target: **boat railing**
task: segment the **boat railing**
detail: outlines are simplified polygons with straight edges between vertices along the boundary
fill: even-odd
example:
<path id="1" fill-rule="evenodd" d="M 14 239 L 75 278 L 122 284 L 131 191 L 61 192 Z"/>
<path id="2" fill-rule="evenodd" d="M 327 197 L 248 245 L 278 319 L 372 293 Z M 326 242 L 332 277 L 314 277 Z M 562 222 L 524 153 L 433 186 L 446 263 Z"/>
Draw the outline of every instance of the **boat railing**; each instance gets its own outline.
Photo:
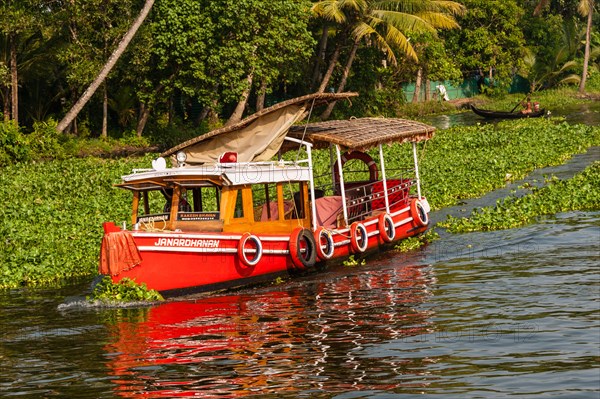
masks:
<path id="1" fill-rule="evenodd" d="M 346 183 L 345 195 L 348 214 L 348 223 L 362 220 L 376 213 L 386 212 L 385 192 L 383 182 L 384 181 L 381 180 L 357 185 Z M 412 178 L 403 178 L 401 174 L 386 179 L 387 191 L 390 213 L 408 205 L 411 187 L 416 184 L 416 179 Z"/>
<path id="2" fill-rule="evenodd" d="M 386 211 L 385 193 L 383 179 L 375 181 L 344 181 L 346 205 L 348 216 L 348 223 L 362 220 L 377 213 Z M 409 195 L 412 194 L 411 189 L 417 185 L 414 169 L 398 169 L 394 170 L 387 170 L 386 183 L 390 213 L 409 205 Z M 339 186 L 335 186 L 331 184 L 325 184 L 315 187 L 319 191 L 325 193 L 326 196 L 341 196 Z M 344 177 L 350 175 L 345 172 Z"/>

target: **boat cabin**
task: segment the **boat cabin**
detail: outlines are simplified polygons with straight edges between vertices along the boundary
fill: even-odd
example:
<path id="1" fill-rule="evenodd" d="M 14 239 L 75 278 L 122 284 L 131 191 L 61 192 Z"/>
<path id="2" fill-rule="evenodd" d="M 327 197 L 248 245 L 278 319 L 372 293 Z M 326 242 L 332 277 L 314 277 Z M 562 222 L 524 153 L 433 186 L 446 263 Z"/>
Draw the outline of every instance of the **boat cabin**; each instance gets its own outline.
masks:
<path id="1" fill-rule="evenodd" d="M 264 162 L 262 163 L 232 163 L 211 165 L 210 167 L 187 167 L 183 166 L 161 170 L 139 170 L 132 174 L 123 177 L 123 182 L 117 186 L 133 191 L 133 200 L 131 222 L 135 230 L 147 230 L 226 232 L 242 232 L 250 230 L 261 232 L 284 233 L 299 225 L 310 226 L 309 197 L 308 191 L 310 176 L 308 167 L 298 166 L 292 163 L 276 162 Z"/>

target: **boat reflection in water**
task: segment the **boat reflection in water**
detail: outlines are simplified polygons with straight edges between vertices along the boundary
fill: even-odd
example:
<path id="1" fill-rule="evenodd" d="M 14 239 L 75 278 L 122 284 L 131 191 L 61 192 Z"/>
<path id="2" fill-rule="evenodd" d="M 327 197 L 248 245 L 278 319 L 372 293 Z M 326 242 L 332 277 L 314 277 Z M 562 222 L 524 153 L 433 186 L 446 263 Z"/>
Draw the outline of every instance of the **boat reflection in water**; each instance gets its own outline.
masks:
<path id="1" fill-rule="evenodd" d="M 361 270 L 361 274 L 348 274 L 347 268 L 339 275 L 328 275 L 326 281 L 315 281 L 283 291 L 276 288 L 257 289 L 250 293 L 240 293 L 190 301 L 170 302 L 152 308 L 123 311 L 109 326 L 113 334 L 113 342 L 106 346 L 109 374 L 113 376 L 117 394 L 123 397 L 237 397 L 255 394 L 295 397 L 299 394 L 372 390 L 422 389 L 430 360 L 403 356 L 401 352 L 380 349 L 390 343 L 431 333 L 432 327 L 428 321 L 429 311 L 422 308 L 429 295 L 428 287 L 432 280 L 430 268 L 418 266 L 405 266 L 380 270 Z"/>

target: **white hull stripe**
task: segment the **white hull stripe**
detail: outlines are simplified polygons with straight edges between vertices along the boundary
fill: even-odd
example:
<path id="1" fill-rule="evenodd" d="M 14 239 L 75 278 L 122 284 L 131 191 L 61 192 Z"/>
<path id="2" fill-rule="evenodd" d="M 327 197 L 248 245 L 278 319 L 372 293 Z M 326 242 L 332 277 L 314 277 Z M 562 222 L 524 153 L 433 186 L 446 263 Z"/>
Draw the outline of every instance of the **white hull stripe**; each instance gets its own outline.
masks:
<path id="1" fill-rule="evenodd" d="M 350 244 L 350 240 L 345 240 L 334 244 L 334 247 L 339 247 Z"/>
<path id="2" fill-rule="evenodd" d="M 196 234 L 174 233 L 145 233 L 133 232 L 130 234 L 134 237 L 145 238 L 162 238 L 189 239 L 222 240 L 234 240 L 239 241 L 242 236 L 240 235 L 229 235 L 207 234 Z M 258 238 L 262 241 L 289 242 L 290 237 L 286 236 L 262 236 L 258 235 Z"/>
<path id="3" fill-rule="evenodd" d="M 399 210 L 390 214 L 392 215 L 390 216 L 394 217 L 400 215 L 400 214 L 410 210 L 410 207 L 406 207 L 406 208 Z"/>
<path id="4" fill-rule="evenodd" d="M 370 226 L 370 225 L 378 223 L 378 218 L 375 218 L 367 222 L 363 223 L 365 227 L 366 226 Z"/>
<path id="5" fill-rule="evenodd" d="M 137 250 L 144 252 L 169 252 L 192 253 L 224 254 L 237 254 L 237 248 L 199 248 L 177 247 L 168 247 L 146 246 L 139 246 Z M 264 249 L 262 254 L 281 255 L 285 255 L 289 254 L 289 250 L 280 250 Z M 246 252 L 249 253 L 253 253 L 257 251 L 252 249 L 247 249 Z"/>
<path id="6" fill-rule="evenodd" d="M 410 222 L 413 221 L 413 218 L 411 217 L 408 218 L 394 224 L 394 227 L 398 227 Z"/>

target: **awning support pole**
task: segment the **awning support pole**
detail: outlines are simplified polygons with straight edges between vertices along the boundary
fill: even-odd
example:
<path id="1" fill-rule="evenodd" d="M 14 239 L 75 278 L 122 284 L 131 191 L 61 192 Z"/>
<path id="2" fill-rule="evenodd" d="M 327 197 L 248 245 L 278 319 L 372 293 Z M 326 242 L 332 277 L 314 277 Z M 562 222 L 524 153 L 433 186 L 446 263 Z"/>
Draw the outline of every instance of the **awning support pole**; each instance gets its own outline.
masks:
<path id="1" fill-rule="evenodd" d="M 385 203 L 386 211 L 389 215 L 390 211 L 390 207 L 388 193 L 386 174 L 385 169 L 383 151 L 382 144 L 379 144 L 379 153 L 381 169 L 384 194 Z"/>
<path id="2" fill-rule="evenodd" d="M 418 162 L 417 151 L 416 142 L 413 141 L 412 144 L 415 170 L 415 174 L 417 185 L 417 191 L 418 199 L 422 199 L 421 194 L 420 179 L 419 175 Z"/>
<path id="3" fill-rule="evenodd" d="M 314 185 L 313 167 L 312 160 L 312 145 L 305 143 L 307 152 L 309 165 L 310 193 L 311 200 L 312 222 L 312 230 L 316 232 L 317 226 L 316 203 Z"/>
<path id="4" fill-rule="evenodd" d="M 342 164 L 340 146 L 336 144 L 335 146 L 336 150 L 338 170 L 339 174 L 339 182 L 342 199 L 343 211 L 345 225 L 348 226 L 348 212 L 347 208 L 345 190 L 343 173 L 342 168 Z"/>

